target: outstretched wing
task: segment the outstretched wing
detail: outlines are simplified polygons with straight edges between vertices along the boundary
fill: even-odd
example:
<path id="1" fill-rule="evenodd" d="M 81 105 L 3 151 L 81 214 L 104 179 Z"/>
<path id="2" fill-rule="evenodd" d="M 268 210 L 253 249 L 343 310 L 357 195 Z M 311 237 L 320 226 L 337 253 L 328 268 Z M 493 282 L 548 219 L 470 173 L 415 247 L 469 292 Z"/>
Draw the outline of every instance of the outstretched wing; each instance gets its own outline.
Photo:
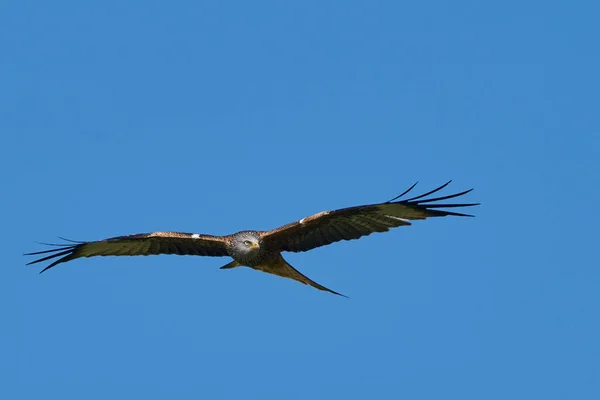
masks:
<path id="1" fill-rule="evenodd" d="M 209 256 L 228 256 L 226 245 L 229 237 L 177 232 L 154 232 L 115 237 L 97 241 L 87 242 L 71 242 L 76 244 L 62 246 L 55 249 L 29 253 L 24 255 L 37 255 L 49 253 L 49 255 L 31 262 L 26 265 L 33 264 L 60 257 L 42 270 L 40 273 L 58 264 L 82 257 L 107 256 L 128 256 L 169 254 L 186 255 Z"/>
<path id="2" fill-rule="evenodd" d="M 411 225 L 410 220 L 416 220 L 444 216 L 472 216 L 472 215 L 449 211 L 440 210 L 440 208 L 451 208 L 475 206 L 480 203 L 442 204 L 437 202 L 458 197 L 469 193 L 472 189 L 450 195 L 434 198 L 426 197 L 445 188 L 451 181 L 427 193 L 404 200 L 398 200 L 409 192 L 415 187 L 416 183 L 402 194 L 384 203 L 357 206 L 330 211 L 324 211 L 272 230 L 261 233 L 263 242 L 281 251 L 302 252 L 343 240 L 357 239 L 375 232 L 384 232 L 392 228 L 400 226 Z"/>

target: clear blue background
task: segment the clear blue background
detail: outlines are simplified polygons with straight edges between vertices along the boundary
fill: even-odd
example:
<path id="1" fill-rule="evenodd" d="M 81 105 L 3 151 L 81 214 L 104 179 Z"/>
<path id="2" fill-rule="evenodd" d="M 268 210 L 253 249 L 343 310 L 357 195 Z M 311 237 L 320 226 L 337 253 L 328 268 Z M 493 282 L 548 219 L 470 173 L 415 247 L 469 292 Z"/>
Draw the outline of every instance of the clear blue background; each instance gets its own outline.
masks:
<path id="1" fill-rule="evenodd" d="M 600 399 L 600 270 L 598 248 L 600 64 L 598 2 L 504 1 L 359 2 L 355 1 L 249 2 L 45 1 L 4 1 L 0 7 L 0 151 L 2 259 L 0 273 L 0 398 L 9 399 L 205 398 L 210 399 Z M 24 252 L 45 249 L 34 241 L 53 242 L 59 236 L 86 241 L 159 229 L 224 234 L 248 228 L 269 229 L 320 211 L 389 199 L 419 179 L 421 192 L 453 178 L 449 191 L 476 188 L 466 200 L 482 202 L 474 219 L 449 218 L 417 222 L 412 226 L 287 257 L 294 266 L 318 282 L 350 296 L 348 300 L 290 281 L 247 269 L 218 271 L 227 259 L 171 256 L 79 259 L 38 276 L 39 266 L 25 267 Z"/>

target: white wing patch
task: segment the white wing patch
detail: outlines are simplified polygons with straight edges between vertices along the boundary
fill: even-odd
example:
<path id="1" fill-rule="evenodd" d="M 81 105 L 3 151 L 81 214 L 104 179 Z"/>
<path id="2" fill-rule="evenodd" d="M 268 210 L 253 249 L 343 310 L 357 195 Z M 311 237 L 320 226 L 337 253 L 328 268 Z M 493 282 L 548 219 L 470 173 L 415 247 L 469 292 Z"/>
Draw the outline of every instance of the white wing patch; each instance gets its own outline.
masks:
<path id="1" fill-rule="evenodd" d="M 192 233 L 191 238 L 196 239 L 197 239 L 201 236 L 198 234 L 193 234 Z"/>
<path id="2" fill-rule="evenodd" d="M 331 211 L 324 211 L 319 213 L 300 219 L 298 222 L 299 224 L 303 224 L 308 221 L 312 221 L 317 219 L 323 216 L 327 215 L 331 213 Z"/>
<path id="3" fill-rule="evenodd" d="M 408 220 L 404 218 L 399 217 L 390 215 L 385 215 L 386 217 L 402 221 L 408 223 L 410 225 L 411 225 L 410 220 Z"/>

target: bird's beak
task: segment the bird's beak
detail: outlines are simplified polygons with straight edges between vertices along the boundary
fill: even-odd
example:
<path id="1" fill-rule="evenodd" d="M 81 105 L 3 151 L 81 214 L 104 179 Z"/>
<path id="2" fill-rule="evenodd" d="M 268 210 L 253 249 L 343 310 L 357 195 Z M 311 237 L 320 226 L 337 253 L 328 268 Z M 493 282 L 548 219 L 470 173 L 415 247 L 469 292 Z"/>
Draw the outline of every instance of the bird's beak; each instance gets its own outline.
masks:
<path id="1" fill-rule="evenodd" d="M 248 247 L 251 249 L 255 249 L 259 248 L 259 244 L 258 243 L 254 243 L 250 246 Z"/>

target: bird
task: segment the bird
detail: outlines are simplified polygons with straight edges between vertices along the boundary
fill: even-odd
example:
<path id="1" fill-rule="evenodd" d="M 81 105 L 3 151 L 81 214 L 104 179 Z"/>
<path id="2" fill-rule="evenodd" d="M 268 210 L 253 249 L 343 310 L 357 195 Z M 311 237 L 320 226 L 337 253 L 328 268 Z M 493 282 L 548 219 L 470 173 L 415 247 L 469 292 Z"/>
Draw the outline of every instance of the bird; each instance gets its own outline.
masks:
<path id="1" fill-rule="evenodd" d="M 57 248 L 23 254 L 27 256 L 45 255 L 26 265 L 56 259 L 40 271 L 40 274 L 62 263 L 84 257 L 107 256 L 142 256 L 166 254 L 218 257 L 229 257 L 233 260 L 219 269 L 245 267 L 297 281 L 323 291 L 337 295 L 347 297 L 312 280 L 297 270 L 284 259 L 281 252 L 304 252 L 344 240 L 355 240 L 376 232 L 386 232 L 392 228 L 411 225 L 411 220 L 422 220 L 431 217 L 457 216 L 462 217 L 473 217 L 473 215 L 440 209 L 477 206 L 481 203 L 440 203 L 440 201 L 456 198 L 470 193 L 473 189 L 435 198 L 427 197 L 440 191 L 450 184 L 451 180 L 428 192 L 411 198 L 403 199 L 418 183 L 414 184 L 401 194 L 385 202 L 361 205 L 320 212 L 268 231 L 246 230 L 223 236 L 196 233 L 174 232 L 152 232 L 113 237 L 95 241 L 77 241 L 61 238 L 69 243 L 57 244 L 39 243 Z"/>

